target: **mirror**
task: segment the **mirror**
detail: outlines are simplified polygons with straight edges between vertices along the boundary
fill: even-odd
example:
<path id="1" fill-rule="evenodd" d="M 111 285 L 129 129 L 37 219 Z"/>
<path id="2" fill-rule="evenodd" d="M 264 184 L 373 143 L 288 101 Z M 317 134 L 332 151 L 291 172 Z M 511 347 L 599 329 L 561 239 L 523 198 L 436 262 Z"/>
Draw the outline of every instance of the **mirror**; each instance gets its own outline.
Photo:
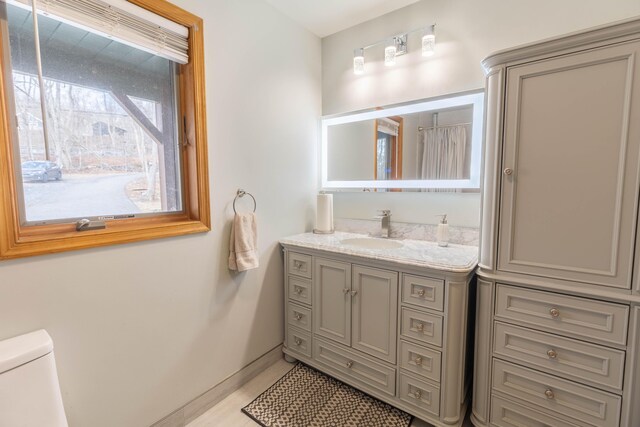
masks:
<path id="1" fill-rule="evenodd" d="M 372 110 L 336 116 L 324 117 L 322 121 L 322 152 L 321 179 L 323 189 L 375 189 L 379 191 L 414 191 L 424 189 L 443 189 L 447 191 L 462 189 L 479 189 L 480 183 L 481 149 L 482 144 L 484 92 L 475 91 L 469 93 L 424 100 Z"/>

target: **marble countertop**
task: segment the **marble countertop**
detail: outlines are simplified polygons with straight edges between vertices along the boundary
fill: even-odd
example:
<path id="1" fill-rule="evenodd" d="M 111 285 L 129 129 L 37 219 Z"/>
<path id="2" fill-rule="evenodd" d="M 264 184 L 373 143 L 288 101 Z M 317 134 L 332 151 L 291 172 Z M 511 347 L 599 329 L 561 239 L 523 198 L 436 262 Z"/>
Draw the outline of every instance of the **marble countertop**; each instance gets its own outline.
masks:
<path id="1" fill-rule="evenodd" d="M 336 232 L 332 234 L 322 234 L 304 233 L 281 239 L 280 244 L 285 245 L 320 250 L 343 254 L 353 255 L 370 259 L 389 261 L 405 265 L 429 268 L 446 271 L 468 273 L 476 267 L 478 259 L 478 248 L 474 246 L 469 246 L 450 244 L 446 247 L 439 247 L 436 242 L 413 240 L 397 240 L 403 243 L 402 248 L 386 249 L 369 249 L 343 244 L 342 240 L 354 238 L 366 238 L 371 236 L 360 234 L 341 232 Z"/>

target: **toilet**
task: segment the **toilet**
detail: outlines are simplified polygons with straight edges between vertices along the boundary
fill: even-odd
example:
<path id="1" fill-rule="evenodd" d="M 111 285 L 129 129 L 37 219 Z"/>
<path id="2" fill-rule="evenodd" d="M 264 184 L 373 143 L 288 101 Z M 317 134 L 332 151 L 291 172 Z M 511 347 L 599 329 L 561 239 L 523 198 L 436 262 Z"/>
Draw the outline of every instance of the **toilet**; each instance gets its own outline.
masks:
<path id="1" fill-rule="evenodd" d="M 52 339 L 45 330 L 39 330 L 27 334 L 0 341 L 0 427 L 68 427 L 61 396 L 55 362 Z"/>

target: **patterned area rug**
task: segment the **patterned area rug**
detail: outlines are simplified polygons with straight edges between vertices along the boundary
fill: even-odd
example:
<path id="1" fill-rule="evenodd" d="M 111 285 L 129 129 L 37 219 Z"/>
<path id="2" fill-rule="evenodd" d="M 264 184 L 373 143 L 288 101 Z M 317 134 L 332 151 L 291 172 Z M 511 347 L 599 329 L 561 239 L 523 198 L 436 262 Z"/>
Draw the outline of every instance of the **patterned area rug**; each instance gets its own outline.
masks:
<path id="1" fill-rule="evenodd" d="M 242 409 L 245 414 L 264 427 L 408 427 L 413 416 L 365 394 L 341 382 L 298 362 L 295 367 L 248 405 Z"/>

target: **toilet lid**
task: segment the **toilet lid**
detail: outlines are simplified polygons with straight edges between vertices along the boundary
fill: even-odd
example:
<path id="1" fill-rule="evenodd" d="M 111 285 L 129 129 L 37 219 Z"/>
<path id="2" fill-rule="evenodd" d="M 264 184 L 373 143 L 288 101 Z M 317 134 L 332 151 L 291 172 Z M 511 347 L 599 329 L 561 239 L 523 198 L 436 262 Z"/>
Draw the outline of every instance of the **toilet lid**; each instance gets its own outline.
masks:
<path id="1" fill-rule="evenodd" d="M 41 329 L 33 332 L 0 341 L 0 374 L 41 357 L 53 351 L 53 343 L 51 338 L 45 330 Z"/>

